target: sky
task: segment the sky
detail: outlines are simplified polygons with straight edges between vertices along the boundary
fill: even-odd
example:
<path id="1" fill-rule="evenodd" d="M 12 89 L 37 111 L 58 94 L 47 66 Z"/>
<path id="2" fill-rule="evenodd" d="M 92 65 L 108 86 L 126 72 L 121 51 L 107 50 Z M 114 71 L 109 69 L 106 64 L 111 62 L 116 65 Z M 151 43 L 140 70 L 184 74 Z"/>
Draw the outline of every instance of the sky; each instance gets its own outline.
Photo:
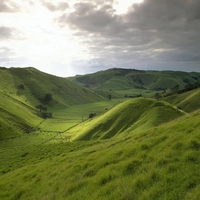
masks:
<path id="1" fill-rule="evenodd" d="M 50 0 L 0 0 L 0 66 L 5 67 L 34 67 L 42 71 L 62 77 L 74 76 L 77 74 L 86 74 L 110 68 L 131 68 L 143 70 L 166 70 L 195 71 L 200 72 L 200 0 L 80 0 Z"/>

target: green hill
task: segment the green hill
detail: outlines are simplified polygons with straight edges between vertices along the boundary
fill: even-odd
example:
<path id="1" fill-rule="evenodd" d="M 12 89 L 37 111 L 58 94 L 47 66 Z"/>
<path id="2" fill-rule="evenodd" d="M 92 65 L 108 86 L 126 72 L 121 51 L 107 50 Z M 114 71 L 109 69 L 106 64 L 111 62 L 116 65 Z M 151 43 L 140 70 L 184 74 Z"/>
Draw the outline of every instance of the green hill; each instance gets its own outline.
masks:
<path id="1" fill-rule="evenodd" d="M 42 120 L 38 115 L 41 114 L 36 110 L 35 106 L 40 104 L 44 104 L 48 108 L 48 112 L 56 112 L 72 105 L 90 103 L 105 100 L 105 98 L 94 92 L 88 89 L 78 85 L 66 79 L 50 75 L 39 71 L 33 68 L 0 68 L 0 96 L 1 100 L 0 105 L 0 138 L 7 138 L 14 137 L 22 133 L 32 131 L 39 125 Z M 45 96 L 48 97 L 47 93 L 53 98 L 45 100 Z"/>
<path id="2" fill-rule="evenodd" d="M 136 132 L 145 130 L 173 120 L 185 114 L 183 111 L 179 110 L 174 106 L 166 102 L 153 99 L 145 98 L 136 98 L 138 99 L 128 100 L 118 105 L 109 111 L 102 115 L 93 119 L 80 124 L 80 125 L 70 130 L 70 134 L 76 133 L 73 139 L 83 140 L 100 139 L 111 138 L 116 136 L 120 136 L 126 135 L 131 132 Z"/>
<path id="3" fill-rule="evenodd" d="M 178 106 L 182 108 L 181 109 L 187 112 L 192 112 L 196 110 L 200 109 L 200 100 L 199 102 L 200 96 L 200 88 L 193 90 L 186 92 L 182 94 L 178 94 L 172 95 L 168 97 L 162 99 L 168 102 Z"/>
<path id="4" fill-rule="evenodd" d="M 15 137 L 22 133 L 30 133 L 28 132 L 34 131 L 35 127 L 43 120 L 38 116 L 37 115 L 37 111 L 31 107 L 15 99 L 11 96 L 0 91 L 0 100 L 1 98 L 0 105 L 0 139 Z"/>
<path id="5" fill-rule="evenodd" d="M 200 159 L 199 155 L 200 147 L 199 131 L 200 127 L 199 121 L 200 111 L 189 114 L 178 119 L 155 128 L 118 138 L 108 140 L 61 143 L 57 144 L 44 144 L 38 143 L 30 146 L 30 141 L 39 136 L 32 134 L 27 138 L 20 138 L 21 144 L 24 140 L 25 145 L 16 144 L 15 138 L 8 142 L 4 141 L 0 141 L 0 154 L 1 158 L 0 173 L 0 199 L 4 200 L 19 199 L 23 200 L 50 199 L 67 199 L 71 200 L 84 199 L 110 200 L 115 199 L 160 200 L 158 199 L 198 200 L 200 195 L 200 167 L 199 169 Z"/>
<path id="6" fill-rule="evenodd" d="M 163 72 L 116 69 L 112 69 L 90 75 L 73 77 L 75 82 L 81 81 L 78 85 L 65 78 L 61 78 L 43 73 L 33 68 L 26 68 L 22 69 L 16 68 L 0 68 L 0 174 L 0 200 L 12 200 L 16 199 L 27 200 L 63 199 L 72 200 L 86 199 L 109 200 L 117 199 L 157 200 L 163 199 L 168 200 L 198 200 L 200 195 L 200 160 L 199 153 L 200 149 L 199 124 L 200 111 L 198 102 L 200 90 L 196 89 L 186 93 L 165 97 L 165 101 L 148 98 L 137 98 L 125 101 L 126 100 L 103 98 L 109 95 L 134 95 L 144 90 L 143 94 L 172 87 L 177 84 L 182 87 L 187 84 L 199 81 L 199 73 L 174 72 L 168 71 Z M 53 112 L 53 118 L 45 119 L 40 118 L 41 113 L 34 107 L 41 103 L 48 107 L 48 111 Z M 97 115 L 88 120 L 89 113 L 96 113 Z M 183 109 L 176 109 L 179 105 Z M 183 111 L 192 112 L 188 114 Z"/>
<path id="7" fill-rule="evenodd" d="M 104 71 L 102 71 L 92 74 L 83 75 L 79 75 L 70 78 L 70 80 L 90 88 L 97 90 L 104 90 L 108 91 L 111 90 L 119 94 L 129 96 L 138 94 L 148 95 L 147 92 L 154 91 L 159 91 L 159 90 L 163 91 L 167 89 L 171 89 L 177 85 L 181 88 L 184 88 L 188 84 L 192 84 L 200 80 L 200 73 L 192 72 L 190 73 L 178 71 L 146 71 L 131 69 L 126 69 L 115 68 Z"/>
<path id="8" fill-rule="evenodd" d="M 63 78 L 47 74 L 30 67 L 31 68 L 19 68 L 1 69 L 1 71 L 7 71 L 9 77 L 8 80 L 9 90 L 6 86 L 6 91 L 10 90 L 8 91 L 13 95 L 21 99 L 24 97 L 29 104 L 33 105 L 38 104 L 40 100 L 44 98 L 44 95 L 48 93 L 52 94 L 53 98 L 53 102 L 52 102 L 51 106 L 65 107 L 70 105 L 100 101 L 104 99 L 101 96 L 94 92 L 86 88 L 78 86 L 78 85 L 73 83 L 65 78 Z M 24 89 L 20 88 L 20 84 L 24 86 Z"/>

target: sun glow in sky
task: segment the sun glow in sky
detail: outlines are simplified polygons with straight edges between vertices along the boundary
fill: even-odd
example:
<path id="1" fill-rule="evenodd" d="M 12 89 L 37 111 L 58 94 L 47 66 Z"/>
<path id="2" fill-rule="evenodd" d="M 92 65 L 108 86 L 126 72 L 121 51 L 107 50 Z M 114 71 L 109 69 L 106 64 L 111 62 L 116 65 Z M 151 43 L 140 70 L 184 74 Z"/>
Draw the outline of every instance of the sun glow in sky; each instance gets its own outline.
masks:
<path id="1" fill-rule="evenodd" d="M 192 71 L 200 71 L 200 40 L 199 36 L 200 32 L 200 18 L 199 11 L 200 1 L 178 0 L 174 0 L 175 5 L 168 3 L 168 0 L 102 0 L 70 0 L 66 1 L 58 0 L 0 0 L 0 66 L 9 67 L 25 67 L 32 66 L 49 73 L 61 76 L 69 76 L 77 74 L 89 73 L 114 67 L 120 67 L 142 69 L 170 69 Z"/>

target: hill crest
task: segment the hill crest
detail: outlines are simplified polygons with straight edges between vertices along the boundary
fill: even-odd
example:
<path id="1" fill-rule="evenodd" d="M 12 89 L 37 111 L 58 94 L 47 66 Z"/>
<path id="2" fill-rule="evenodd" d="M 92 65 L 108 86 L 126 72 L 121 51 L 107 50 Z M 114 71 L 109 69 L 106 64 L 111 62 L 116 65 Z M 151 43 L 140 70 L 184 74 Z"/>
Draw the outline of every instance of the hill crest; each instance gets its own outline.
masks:
<path id="1" fill-rule="evenodd" d="M 105 139 L 125 135 L 130 132 L 142 131 L 150 128 L 155 127 L 184 115 L 184 111 L 178 109 L 174 106 L 166 102 L 153 99 L 145 98 L 136 98 L 138 99 L 128 100 L 118 105 L 106 113 L 101 116 L 97 117 L 78 126 L 71 130 L 71 132 L 76 132 L 76 129 L 81 128 L 81 132 L 75 135 L 73 139 L 83 140 L 98 139 Z"/>

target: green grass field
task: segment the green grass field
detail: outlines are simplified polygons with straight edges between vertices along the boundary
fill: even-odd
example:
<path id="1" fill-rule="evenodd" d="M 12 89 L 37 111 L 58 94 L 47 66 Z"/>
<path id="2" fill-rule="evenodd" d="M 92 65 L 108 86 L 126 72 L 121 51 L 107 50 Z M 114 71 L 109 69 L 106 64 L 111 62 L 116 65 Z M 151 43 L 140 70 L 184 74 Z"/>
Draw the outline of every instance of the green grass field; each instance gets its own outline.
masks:
<path id="1" fill-rule="evenodd" d="M 175 200 L 200 200 L 200 133 L 200 120 L 199 88 L 183 94 L 170 96 L 162 100 L 158 100 L 150 98 L 143 98 L 150 96 L 155 90 L 137 88 L 133 90 L 128 86 L 140 86 L 142 81 L 144 87 L 150 83 L 150 87 L 156 87 L 158 82 L 160 86 L 167 80 L 173 85 L 172 80 L 179 84 L 183 84 L 183 80 L 191 81 L 198 76 L 198 73 L 191 73 L 188 77 L 187 73 L 176 72 L 174 76 L 173 72 L 165 72 L 171 79 L 158 78 L 157 74 L 162 73 L 152 71 L 147 73 L 133 70 L 109 70 L 105 72 L 99 72 L 101 76 L 83 78 L 84 84 L 89 83 L 94 84 L 95 88 L 85 88 L 62 78 L 51 76 L 38 71 L 33 68 L 19 69 L 12 68 L 8 69 L 0 68 L 0 182 L 0 200 L 78 200 L 82 199 L 101 200 Z M 41 114 L 35 107 L 40 101 L 38 97 L 46 93 L 52 93 L 54 100 L 47 105 L 48 111 L 53 113 L 53 118 L 43 119 L 37 115 Z M 125 94 L 137 94 L 141 92 L 144 97 L 131 99 L 119 98 Z M 92 112 L 96 114 L 93 118 L 88 118 Z M 113 95 L 110 101 L 107 97 L 109 93 Z M 19 88 L 19 84 L 23 84 L 25 89 Z M 135 81 L 127 83 L 127 79 Z M 111 85 L 114 89 L 110 92 Z M 176 78 L 177 73 L 181 76 Z M 176 108 L 181 105 L 181 109 Z"/>
<path id="2" fill-rule="evenodd" d="M 200 179 L 199 175 L 200 171 L 199 164 L 200 164 L 199 151 L 200 151 L 199 122 L 200 112 L 198 112 L 182 117 L 174 121 L 149 130 L 115 139 L 95 141 L 87 141 L 55 143 L 55 144 L 44 143 L 40 134 L 34 133 L 28 136 L 18 139 L 10 139 L 10 141 L 0 141 L 0 148 L 1 163 L 0 171 L 0 199 L 105 199 L 178 199 L 185 199 L 198 200 L 200 193 Z"/>
<path id="3" fill-rule="evenodd" d="M 165 102 L 147 98 L 136 98 L 138 99 L 128 100 L 120 104 L 111 110 L 102 115 L 98 117 L 98 116 L 79 125 L 66 132 L 64 135 L 68 136 L 69 134 L 74 136 L 72 140 L 77 139 L 79 140 L 104 139 L 115 137 L 121 137 L 130 133 L 133 132 L 143 131 L 152 127 L 160 125 L 160 124 L 168 122 L 185 114 L 182 110 L 178 110 L 175 106 Z"/>

